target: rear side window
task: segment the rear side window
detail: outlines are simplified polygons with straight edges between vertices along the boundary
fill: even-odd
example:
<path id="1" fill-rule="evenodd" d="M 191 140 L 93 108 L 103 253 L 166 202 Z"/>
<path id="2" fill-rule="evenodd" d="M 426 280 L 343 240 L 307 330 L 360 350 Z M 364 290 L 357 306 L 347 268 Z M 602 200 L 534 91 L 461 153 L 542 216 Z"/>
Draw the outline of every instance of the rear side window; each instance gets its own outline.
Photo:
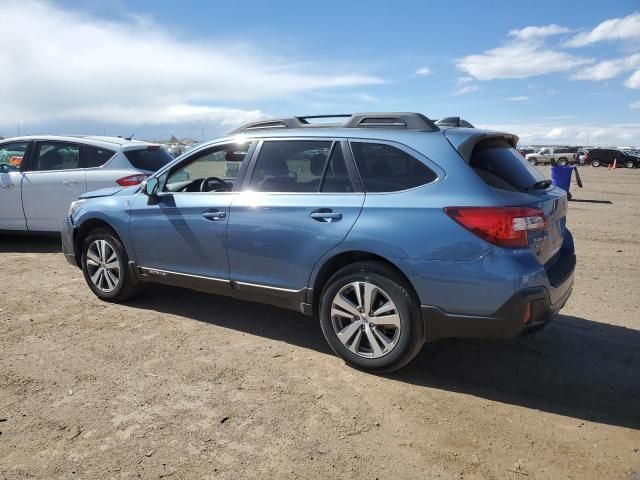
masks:
<path id="1" fill-rule="evenodd" d="M 485 182 L 492 187 L 504 190 L 521 192 L 530 190 L 536 183 L 546 179 L 542 173 L 528 163 L 505 139 L 490 139 L 477 143 L 470 160 L 470 165 Z"/>
<path id="2" fill-rule="evenodd" d="M 156 171 L 170 162 L 173 161 L 173 157 L 164 149 L 156 147 L 143 148 L 145 149 L 130 150 L 123 152 L 133 167 L 137 169 L 155 172 Z"/>
<path id="3" fill-rule="evenodd" d="M 358 142 L 350 142 L 355 161 L 366 191 L 371 192 L 391 192 L 404 190 L 420 186 L 434 181 L 438 176 L 433 171 L 418 159 L 398 148 L 385 144 Z"/>
<path id="4" fill-rule="evenodd" d="M 116 154 L 111 150 L 99 147 L 85 145 L 85 167 L 90 168 L 99 167 L 103 165 Z"/>

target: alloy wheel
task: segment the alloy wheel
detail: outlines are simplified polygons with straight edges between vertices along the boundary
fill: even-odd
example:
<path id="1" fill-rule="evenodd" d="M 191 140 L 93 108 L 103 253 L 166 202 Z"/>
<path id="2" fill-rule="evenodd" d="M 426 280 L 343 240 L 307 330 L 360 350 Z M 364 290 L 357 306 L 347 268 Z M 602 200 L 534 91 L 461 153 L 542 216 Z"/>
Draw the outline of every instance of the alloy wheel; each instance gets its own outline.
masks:
<path id="1" fill-rule="evenodd" d="M 368 358 L 380 358 L 391 352 L 397 344 L 401 329 L 401 319 L 400 314 L 395 304 L 386 292 L 371 282 L 363 281 L 357 281 L 348 284 L 341 288 L 334 297 L 331 308 L 331 320 L 335 334 L 345 347 L 358 356 Z"/>
<path id="2" fill-rule="evenodd" d="M 86 266 L 89 277 L 94 285 L 101 291 L 105 293 L 111 293 L 117 288 L 120 282 L 121 274 L 120 265 L 116 251 L 106 240 L 98 239 L 91 243 L 86 253 Z"/>

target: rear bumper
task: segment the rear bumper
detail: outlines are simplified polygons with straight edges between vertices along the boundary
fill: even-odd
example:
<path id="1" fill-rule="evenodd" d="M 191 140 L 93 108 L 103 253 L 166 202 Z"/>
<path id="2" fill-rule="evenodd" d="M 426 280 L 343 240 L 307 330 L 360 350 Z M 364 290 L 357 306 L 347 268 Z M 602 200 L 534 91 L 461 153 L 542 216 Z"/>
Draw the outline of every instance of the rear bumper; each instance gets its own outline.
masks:
<path id="1" fill-rule="evenodd" d="M 67 262 L 76 267 L 79 267 L 78 258 L 75 251 L 75 228 L 68 217 L 66 216 L 62 226 L 61 233 L 62 251 L 64 255 Z"/>
<path id="2" fill-rule="evenodd" d="M 448 337 L 496 338 L 512 338 L 542 329 L 551 321 L 565 304 L 572 292 L 574 280 L 575 256 L 571 255 L 571 259 L 562 266 L 563 271 L 556 272 L 555 276 L 549 272 L 550 288 L 540 287 L 527 288 L 517 292 L 506 301 L 494 314 L 487 316 L 467 315 L 447 312 L 438 307 L 425 305 L 421 307 L 423 320 L 425 325 L 425 336 L 427 341 Z"/>

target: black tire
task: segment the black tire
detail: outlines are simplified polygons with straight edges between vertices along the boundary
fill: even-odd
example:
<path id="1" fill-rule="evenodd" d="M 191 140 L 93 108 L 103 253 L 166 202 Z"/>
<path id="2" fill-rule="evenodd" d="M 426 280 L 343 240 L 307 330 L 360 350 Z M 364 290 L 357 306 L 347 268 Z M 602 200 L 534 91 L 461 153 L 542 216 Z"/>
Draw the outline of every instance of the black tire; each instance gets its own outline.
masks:
<path id="1" fill-rule="evenodd" d="M 424 330 L 419 301 L 412 289 L 401 276 L 396 273 L 393 269 L 381 262 L 371 261 L 364 261 L 351 264 L 341 269 L 330 278 L 323 289 L 320 300 L 320 322 L 323 333 L 332 350 L 350 365 L 356 368 L 376 373 L 385 373 L 399 369 L 411 361 L 421 349 L 425 341 Z M 369 283 L 383 290 L 396 307 L 396 312 L 400 318 L 400 327 L 395 345 L 389 352 L 378 358 L 365 358 L 351 351 L 338 337 L 331 314 L 332 304 L 339 291 L 351 283 L 357 281 Z"/>
<path id="2" fill-rule="evenodd" d="M 538 163 L 536 158 L 534 157 L 530 157 L 528 160 L 529 163 L 534 166 Z"/>
<path id="3" fill-rule="evenodd" d="M 595 159 L 591 160 L 591 166 L 594 167 L 599 167 L 600 165 L 600 161 L 598 159 Z"/>
<path id="4" fill-rule="evenodd" d="M 560 158 L 559 158 L 557 163 L 561 166 L 565 166 L 568 165 L 568 161 L 567 158 L 563 157 L 562 157 Z"/>
<path id="5" fill-rule="evenodd" d="M 117 303 L 125 301 L 138 293 L 139 288 L 128 267 L 128 258 L 125 250 L 117 235 L 111 230 L 107 228 L 98 228 L 91 231 L 85 238 L 82 247 L 81 266 L 86 282 L 95 295 L 102 300 Z M 98 240 L 106 241 L 110 248 L 116 253 L 119 266 L 119 276 L 118 283 L 112 291 L 103 291 L 92 281 L 87 262 L 89 247 Z"/>
<path id="6" fill-rule="evenodd" d="M 634 168 L 635 166 L 635 162 L 632 160 L 627 160 L 625 163 L 625 167 L 628 168 Z"/>

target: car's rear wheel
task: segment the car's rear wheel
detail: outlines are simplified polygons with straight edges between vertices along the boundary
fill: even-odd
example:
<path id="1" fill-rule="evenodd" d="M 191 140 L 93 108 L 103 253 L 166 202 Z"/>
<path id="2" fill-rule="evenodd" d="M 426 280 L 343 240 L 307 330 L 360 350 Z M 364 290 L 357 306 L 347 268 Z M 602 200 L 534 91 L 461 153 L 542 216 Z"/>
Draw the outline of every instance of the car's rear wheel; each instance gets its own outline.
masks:
<path id="1" fill-rule="evenodd" d="M 625 163 L 625 167 L 628 168 L 634 168 L 635 166 L 635 162 L 631 160 L 627 160 Z"/>
<path id="2" fill-rule="evenodd" d="M 534 157 L 530 157 L 528 160 L 529 163 L 534 166 L 538 163 L 536 158 Z"/>
<path id="3" fill-rule="evenodd" d="M 600 165 L 600 161 L 596 159 L 593 159 L 591 162 L 591 166 L 594 167 L 599 167 Z"/>
<path id="4" fill-rule="evenodd" d="M 567 158 L 563 157 L 558 159 L 558 165 L 563 166 L 567 165 L 568 163 L 568 162 Z"/>
<path id="5" fill-rule="evenodd" d="M 413 359 L 424 343 L 424 328 L 420 311 L 420 306 L 412 290 L 401 277 L 391 268 L 380 262 L 366 261 L 352 264 L 336 272 L 328 281 L 320 299 L 320 322 L 324 335 L 333 351 L 354 367 L 378 373 L 388 372 L 399 369 Z"/>
<path id="6" fill-rule="evenodd" d="M 100 228 L 92 231 L 88 234 L 83 243 L 81 264 L 86 282 L 96 296 L 105 301 L 121 302 L 133 296 L 138 290 L 128 269 L 128 258 L 120 241 L 115 233 L 105 228 Z"/>

